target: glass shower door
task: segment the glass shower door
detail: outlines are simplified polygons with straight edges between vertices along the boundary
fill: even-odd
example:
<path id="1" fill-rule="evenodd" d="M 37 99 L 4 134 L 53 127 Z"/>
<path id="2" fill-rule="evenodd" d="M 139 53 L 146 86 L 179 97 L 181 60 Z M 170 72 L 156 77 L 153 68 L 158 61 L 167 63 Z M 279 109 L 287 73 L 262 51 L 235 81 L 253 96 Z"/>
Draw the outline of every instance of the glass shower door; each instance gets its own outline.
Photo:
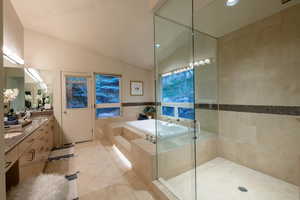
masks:
<path id="1" fill-rule="evenodd" d="M 156 108 L 157 112 L 156 121 L 156 137 L 157 179 L 175 196 L 182 200 L 191 200 L 196 199 L 196 179 L 195 168 L 196 164 L 195 127 L 195 104 L 194 76 L 195 74 L 193 66 L 193 39 L 192 28 L 178 23 L 163 16 L 156 15 L 154 19 L 155 23 L 155 51 L 156 73 L 156 100 L 157 104 Z"/>
<path id="2" fill-rule="evenodd" d="M 215 185 L 213 182 L 214 177 L 218 177 L 218 171 L 214 171 L 214 166 L 218 165 L 219 160 L 217 151 L 218 137 L 218 85 L 217 40 L 208 35 L 195 30 L 194 37 L 194 55 L 195 63 L 194 61 L 195 83 L 195 96 L 196 114 L 197 140 L 195 141 L 196 149 L 196 180 L 197 186 L 196 191 L 198 200 L 202 200 L 211 199 L 211 194 L 215 193 Z M 220 199 L 222 199 L 222 193 L 214 195 L 216 196 L 220 195 Z"/>

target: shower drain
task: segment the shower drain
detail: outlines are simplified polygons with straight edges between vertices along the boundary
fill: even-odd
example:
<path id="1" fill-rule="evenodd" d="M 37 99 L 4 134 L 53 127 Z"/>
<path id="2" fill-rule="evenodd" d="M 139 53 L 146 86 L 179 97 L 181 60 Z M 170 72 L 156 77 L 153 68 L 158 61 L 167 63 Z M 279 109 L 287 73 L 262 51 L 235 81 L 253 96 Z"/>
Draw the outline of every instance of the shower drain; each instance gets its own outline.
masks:
<path id="1" fill-rule="evenodd" d="M 248 189 L 244 187 L 240 186 L 239 188 L 238 186 L 238 190 L 242 192 L 248 192 Z"/>

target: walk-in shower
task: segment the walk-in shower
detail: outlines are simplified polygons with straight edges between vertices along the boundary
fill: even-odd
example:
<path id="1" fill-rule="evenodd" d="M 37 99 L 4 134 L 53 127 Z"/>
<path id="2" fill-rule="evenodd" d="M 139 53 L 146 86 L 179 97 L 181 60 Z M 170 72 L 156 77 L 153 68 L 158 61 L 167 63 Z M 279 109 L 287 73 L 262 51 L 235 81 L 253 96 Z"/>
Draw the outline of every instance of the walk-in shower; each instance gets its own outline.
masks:
<path id="1" fill-rule="evenodd" d="M 169 0 L 156 12 L 154 17 L 155 31 L 156 101 L 157 110 L 156 123 L 156 179 L 175 196 L 182 200 L 238 200 L 242 199 L 257 200 L 299 200 L 300 168 L 300 83 L 299 79 L 300 71 L 300 2 L 296 0 L 283 4 L 281 0 L 241 0 L 229 5 L 227 0 Z M 159 137 L 165 134 L 167 129 L 169 137 Z M 179 125 L 183 131 L 177 134 Z"/>

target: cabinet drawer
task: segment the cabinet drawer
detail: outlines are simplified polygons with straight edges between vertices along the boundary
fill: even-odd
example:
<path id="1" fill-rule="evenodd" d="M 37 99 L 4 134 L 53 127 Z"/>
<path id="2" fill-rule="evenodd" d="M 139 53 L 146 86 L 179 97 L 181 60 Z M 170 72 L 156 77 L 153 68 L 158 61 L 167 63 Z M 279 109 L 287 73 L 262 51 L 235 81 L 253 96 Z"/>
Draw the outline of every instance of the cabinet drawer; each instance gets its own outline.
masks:
<path id="1" fill-rule="evenodd" d="M 27 148 L 20 158 L 19 160 L 19 164 L 20 166 L 24 166 L 36 162 L 37 158 L 38 148 L 38 143 L 36 141 L 28 148 Z"/>
<path id="2" fill-rule="evenodd" d="M 8 171 L 10 167 L 15 163 L 18 158 L 19 152 L 18 147 L 16 147 L 13 149 L 5 155 L 5 171 Z"/>
<path id="3" fill-rule="evenodd" d="M 45 165 L 45 163 L 33 163 L 32 165 L 20 166 L 19 169 L 20 182 L 22 182 L 30 178 L 35 177 L 39 175 L 43 172 Z"/>
<path id="4" fill-rule="evenodd" d="M 21 143 L 18 145 L 19 147 L 18 146 L 20 154 L 23 154 L 26 150 L 28 148 L 36 141 L 36 133 L 33 133 L 32 135 L 27 138 Z"/>

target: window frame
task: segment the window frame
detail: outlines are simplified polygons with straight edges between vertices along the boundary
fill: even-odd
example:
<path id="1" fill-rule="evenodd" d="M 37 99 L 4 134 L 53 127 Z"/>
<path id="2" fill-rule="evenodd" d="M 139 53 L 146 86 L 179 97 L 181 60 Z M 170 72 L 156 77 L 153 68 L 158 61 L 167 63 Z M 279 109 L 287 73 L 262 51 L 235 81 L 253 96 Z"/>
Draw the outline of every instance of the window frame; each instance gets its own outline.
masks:
<path id="1" fill-rule="evenodd" d="M 193 119 L 191 119 L 179 117 L 178 109 L 181 108 L 187 108 L 194 109 L 194 112 L 196 112 L 194 106 L 194 104 L 192 103 L 161 103 L 161 112 L 160 112 L 162 116 L 167 117 L 173 119 L 180 119 L 184 120 L 193 121 Z M 174 116 L 164 115 L 162 109 L 163 105 L 165 107 L 173 107 L 174 109 Z"/>
<path id="2" fill-rule="evenodd" d="M 164 117 L 165 116 L 172 118 L 175 118 L 177 113 L 176 108 L 177 107 L 166 105 L 161 105 L 161 113 Z M 174 116 L 167 115 L 163 113 L 163 107 L 168 107 L 174 109 Z"/>
<path id="3" fill-rule="evenodd" d="M 114 74 L 100 73 L 94 73 L 94 93 L 95 91 L 94 102 L 95 116 L 96 120 L 107 119 L 119 118 L 122 117 L 123 112 L 122 111 L 122 75 L 118 74 Z M 111 76 L 120 78 L 119 83 L 119 103 L 103 103 L 97 104 L 96 102 L 97 97 L 96 88 L 96 76 L 98 75 L 107 76 Z M 120 114 L 119 116 L 107 117 L 102 118 L 98 118 L 96 114 L 97 114 L 97 109 L 99 108 L 120 108 Z"/>

